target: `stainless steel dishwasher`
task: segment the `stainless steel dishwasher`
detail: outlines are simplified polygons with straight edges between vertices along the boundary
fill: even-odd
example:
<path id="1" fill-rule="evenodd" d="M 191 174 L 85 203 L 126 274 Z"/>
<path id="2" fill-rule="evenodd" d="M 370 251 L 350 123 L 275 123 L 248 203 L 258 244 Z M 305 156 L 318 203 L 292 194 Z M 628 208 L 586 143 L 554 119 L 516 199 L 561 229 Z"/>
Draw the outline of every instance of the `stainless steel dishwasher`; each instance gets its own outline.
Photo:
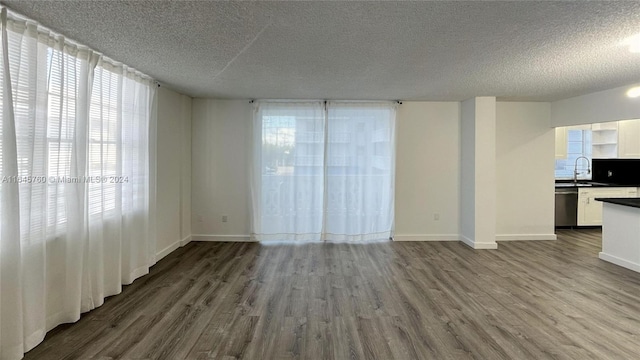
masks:
<path id="1" fill-rule="evenodd" d="M 578 187 L 568 187 L 564 188 L 555 188 L 555 227 L 571 226 L 572 227 L 577 226 L 577 216 L 578 194 Z"/>

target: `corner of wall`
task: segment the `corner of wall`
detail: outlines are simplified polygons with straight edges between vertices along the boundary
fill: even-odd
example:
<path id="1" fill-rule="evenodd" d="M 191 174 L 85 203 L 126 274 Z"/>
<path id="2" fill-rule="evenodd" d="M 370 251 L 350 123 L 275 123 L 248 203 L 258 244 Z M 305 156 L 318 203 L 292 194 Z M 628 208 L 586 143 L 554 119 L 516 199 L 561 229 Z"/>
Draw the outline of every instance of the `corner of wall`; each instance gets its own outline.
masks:
<path id="1" fill-rule="evenodd" d="M 186 95 L 180 94 L 170 89 L 161 87 L 158 93 L 157 130 L 156 144 L 163 144 L 157 147 L 156 154 L 156 216 L 155 220 L 156 234 L 156 259 L 158 260 L 191 241 L 191 118 L 192 99 Z"/>

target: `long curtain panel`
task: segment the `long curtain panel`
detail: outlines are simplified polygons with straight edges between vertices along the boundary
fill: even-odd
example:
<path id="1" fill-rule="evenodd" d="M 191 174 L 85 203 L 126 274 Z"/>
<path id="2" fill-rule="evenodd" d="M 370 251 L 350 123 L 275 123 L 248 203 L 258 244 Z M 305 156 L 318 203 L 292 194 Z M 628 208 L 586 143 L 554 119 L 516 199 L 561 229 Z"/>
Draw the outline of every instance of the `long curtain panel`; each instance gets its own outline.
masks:
<path id="1" fill-rule="evenodd" d="M 150 114 L 154 88 L 149 80 L 122 65 L 115 66 L 91 50 L 77 46 L 31 22 L 16 17 L 2 8 L 1 84 L 0 99 L 3 103 L 0 125 L 0 218 L 0 359 L 20 359 L 24 353 L 42 341 L 46 332 L 61 323 L 77 321 L 81 313 L 101 305 L 106 297 L 120 292 L 123 285 L 146 273 L 155 260 L 153 237 L 149 235 L 149 204 L 153 195 L 149 188 L 153 177 L 149 170 Z"/>
<path id="2" fill-rule="evenodd" d="M 395 104 L 388 102 L 283 102 L 263 101 L 257 103 L 254 119 L 253 157 L 252 168 L 253 236 L 260 241 L 288 241 L 292 240 L 311 241 L 365 241 L 387 239 L 392 236 L 394 215 L 395 127 Z"/>
<path id="3" fill-rule="evenodd" d="M 326 175 L 325 236 L 326 240 L 343 241 L 362 241 L 388 239 L 392 236 L 394 216 L 395 130 L 395 103 L 343 102 L 329 102 L 327 107 L 328 131 L 326 146 L 327 159 L 325 169 Z"/>
<path id="4" fill-rule="evenodd" d="M 324 153 L 325 119 L 324 104 L 320 102 L 303 102 L 291 103 L 269 102 L 258 102 L 255 109 L 253 138 L 252 201 L 253 215 L 252 220 L 253 234 L 258 241 L 281 240 L 319 241 L 321 237 L 323 222 L 324 182 Z"/>

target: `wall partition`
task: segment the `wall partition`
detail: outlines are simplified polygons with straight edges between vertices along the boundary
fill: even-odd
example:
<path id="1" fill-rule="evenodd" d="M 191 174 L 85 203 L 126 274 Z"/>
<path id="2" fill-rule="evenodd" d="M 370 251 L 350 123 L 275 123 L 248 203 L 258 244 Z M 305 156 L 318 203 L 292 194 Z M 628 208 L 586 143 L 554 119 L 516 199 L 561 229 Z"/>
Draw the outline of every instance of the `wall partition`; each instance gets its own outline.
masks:
<path id="1" fill-rule="evenodd" d="M 393 225 L 395 150 L 395 118 L 396 104 L 391 102 L 287 102 L 261 101 L 256 103 L 253 126 L 253 139 L 251 188 L 252 198 L 252 236 L 258 241 L 364 241 L 388 239 L 392 236 Z"/>

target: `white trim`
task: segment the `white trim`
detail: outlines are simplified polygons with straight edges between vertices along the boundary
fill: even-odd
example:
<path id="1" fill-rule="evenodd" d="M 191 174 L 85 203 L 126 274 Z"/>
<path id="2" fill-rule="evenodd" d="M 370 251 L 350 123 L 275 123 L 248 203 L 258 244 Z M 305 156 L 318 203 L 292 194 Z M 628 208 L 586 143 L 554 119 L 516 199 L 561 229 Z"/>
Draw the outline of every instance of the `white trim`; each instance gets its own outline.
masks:
<path id="1" fill-rule="evenodd" d="M 548 240 L 557 240 L 557 234 L 497 234 L 496 237 L 496 241 L 527 241 Z"/>
<path id="2" fill-rule="evenodd" d="M 393 241 L 460 241 L 460 236 L 457 234 L 403 234 L 401 235 L 397 235 L 393 236 Z"/>
<path id="3" fill-rule="evenodd" d="M 460 241 L 464 243 L 466 245 L 474 249 L 497 249 L 497 243 L 495 242 L 478 242 L 471 239 L 463 235 L 460 235 Z"/>
<path id="4" fill-rule="evenodd" d="M 619 257 L 602 252 L 599 253 L 599 258 L 603 260 L 628 269 L 638 272 L 640 272 L 640 264 L 632 262 L 628 260 L 620 258 Z"/>
<path id="5" fill-rule="evenodd" d="M 226 242 L 257 242 L 252 239 L 250 235 L 232 235 L 210 234 L 195 234 L 191 236 L 192 241 L 203 241 Z"/>
<path id="6" fill-rule="evenodd" d="M 155 260 L 157 262 L 166 256 L 180 247 L 181 242 L 182 241 L 178 240 L 165 248 L 157 252 Z"/>
<path id="7" fill-rule="evenodd" d="M 188 236 L 184 238 L 173 243 L 160 251 L 156 253 L 155 261 L 157 262 L 166 256 L 180 247 L 184 246 L 190 242 L 192 241 L 192 237 L 193 236 L 189 235 Z M 138 275 L 136 278 L 139 277 Z"/>

